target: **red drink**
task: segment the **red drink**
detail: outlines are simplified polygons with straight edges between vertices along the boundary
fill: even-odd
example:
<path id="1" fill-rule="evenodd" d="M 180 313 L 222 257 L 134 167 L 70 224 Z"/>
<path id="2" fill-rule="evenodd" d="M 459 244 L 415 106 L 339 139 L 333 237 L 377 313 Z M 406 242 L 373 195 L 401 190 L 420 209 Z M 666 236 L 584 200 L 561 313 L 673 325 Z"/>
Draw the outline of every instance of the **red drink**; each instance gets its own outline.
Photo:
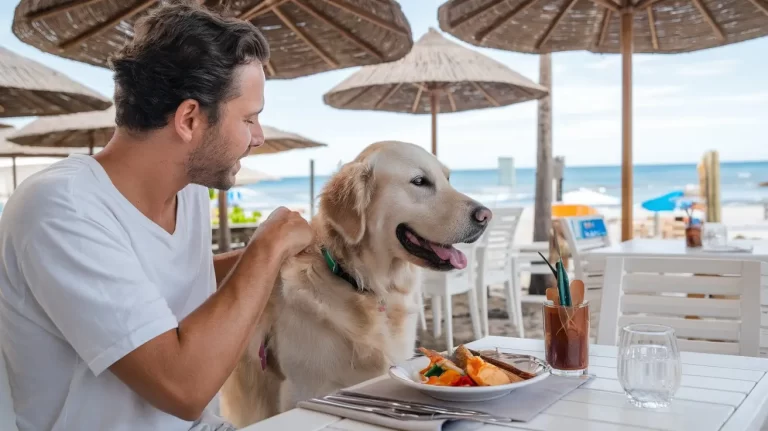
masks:
<path id="1" fill-rule="evenodd" d="M 545 303 L 542 307 L 544 326 L 544 339 L 546 360 L 552 369 L 552 373 L 557 375 L 576 376 L 586 374 L 589 361 L 589 341 L 590 317 L 588 304 L 586 301 L 579 305 L 568 307 Z"/>

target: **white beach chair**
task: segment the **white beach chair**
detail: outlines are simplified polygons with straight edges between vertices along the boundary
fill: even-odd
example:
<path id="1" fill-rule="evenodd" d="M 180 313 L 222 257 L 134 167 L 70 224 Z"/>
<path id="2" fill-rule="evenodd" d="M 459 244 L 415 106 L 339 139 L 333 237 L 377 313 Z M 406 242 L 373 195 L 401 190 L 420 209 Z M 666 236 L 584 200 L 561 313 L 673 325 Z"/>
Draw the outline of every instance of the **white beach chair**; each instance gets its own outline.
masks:
<path id="1" fill-rule="evenodd" d="M 617 345 L 618 329 L 629 324 L 660 324 L 675 328 L 680 350 L 697 352 L 749 356 L 759 356 L 760 347 L 761 295 L 763 274 L 768 275 L 768 264 L 759 261 L 689 258 L 628 258 L 612 257 L 606 259 L 606 268 L 602 298 L 603 305 L 597 338 L 598 344 Z M 722 298 L 692 298 L 688 294 L 718 295 Z"/>
<path id="2" fill-rule="evenodd" d="M 514 240 L 523 209 L 516 207 L 492 208 L 493 217 L 483 236 L 478 242 L 477 257 L 478 264 L 477 279 L 477 292 L 479 299 L 483 336 L 489 336 L 488 295 L 488 286 L 502 284 L 504 289 L 508 317 L 516 327 L 518 337 L 523 338 L 524 332 L 521 305 L 521 292 Z"/>
<path id="3" fill-rule="evenodd" d="M 605 264 L 604 258 L 589 255 L 589 251 L 611 245 L 604 216 L 600 215 L 566 217 L 560 218 L 561 225 L 571 256 L 571 263 L 573 267 L 573 275 L 570 279 L 579 279 L 585 283 L 585 299 L 590 302 L 590 308 L 592 335 L 596 336 L 598 332 L 601 306 L 601 302 Z"/>

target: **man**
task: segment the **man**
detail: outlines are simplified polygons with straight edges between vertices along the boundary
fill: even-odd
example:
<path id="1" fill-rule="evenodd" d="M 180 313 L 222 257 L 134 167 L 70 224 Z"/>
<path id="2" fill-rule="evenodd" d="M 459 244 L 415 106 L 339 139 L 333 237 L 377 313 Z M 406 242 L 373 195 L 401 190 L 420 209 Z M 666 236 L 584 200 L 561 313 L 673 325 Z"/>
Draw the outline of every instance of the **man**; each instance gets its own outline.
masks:
<path id="1" fill-rule="evenodd" d="M 268 57 L 268 44 L 255 27 L 242 21 L 223 19 L 195 5 L 162 5 L 136 26 L 135 39 L 113 60 L 117 130 L 108 145 L 96 156 L 74 155 L 25 180 L 7 203 L 0 224 L 0 344 L 6 360 L 20 430 L 187 430 L 195 423 L 227 379 L 245 349 L 284 261 L 306 249 L 313 237 L 307 221 L 282 207 L 263 222 L 244 251 L 212 256 L 208 187 L 225 190 L 233 185 L 242 157 L 265 140 L 258 119 L 264 105 L 264 65 Z"/>

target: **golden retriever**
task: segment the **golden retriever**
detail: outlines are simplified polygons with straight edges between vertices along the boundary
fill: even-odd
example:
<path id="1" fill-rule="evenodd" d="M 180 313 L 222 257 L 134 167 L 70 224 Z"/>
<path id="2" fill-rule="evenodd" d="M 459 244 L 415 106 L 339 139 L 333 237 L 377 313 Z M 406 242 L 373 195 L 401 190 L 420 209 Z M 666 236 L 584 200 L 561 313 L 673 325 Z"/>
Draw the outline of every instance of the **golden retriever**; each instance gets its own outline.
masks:
<path id="1" fill-rule="evenodd" d="M 286 263 L 252 342 L 222 390 L 222 415 L 238 427 L 243 427 L 294 407 L 298 401 L 324 395 L 384 374 L 391 364 L 412 358 L 415 348 L 421 275 L 419 267 L 442 271 L 466 267 L 467 259 L 453 244 L 474 242 L 482 235 L 492 215 L 491 211 L 453 188 L 449 182 L 449 170 L 432 155 L 420 147 L 409 143 L 389 141 L 374 143 L 331 177 L 321 193 L 318 213 L 310 223 L 316 234 L 316 244 L 309 250 Z M 341 269 L 335 273 L 330 269 L 335 263 Z"/>

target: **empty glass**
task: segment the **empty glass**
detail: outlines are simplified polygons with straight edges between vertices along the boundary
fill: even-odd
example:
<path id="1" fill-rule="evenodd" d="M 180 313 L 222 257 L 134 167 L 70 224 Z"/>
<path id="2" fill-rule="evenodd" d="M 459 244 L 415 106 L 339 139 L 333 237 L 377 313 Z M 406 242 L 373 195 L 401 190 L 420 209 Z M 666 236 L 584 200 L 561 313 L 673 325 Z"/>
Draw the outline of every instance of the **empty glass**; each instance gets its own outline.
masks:
<path id="1" fill-rule="evenodd" d="M 620 332 L 620 338 L 618 358 L 618 375 L 620 383 L 632 404 L 642 408 L 662 408 L 668 406 L 680 385 L 682 371 L 679 351 L 674 329 L 662 325 L 636 324 L 623 327 Z"/>
<path id="2" fill-rule="evenodd" d="M 716 248 L 725 247 L 727 244 L 727 227 L 721 223 L 708 222 L 703 224 L 702 233 L 702 240 L 704 247 L 711 248 Z"/>

